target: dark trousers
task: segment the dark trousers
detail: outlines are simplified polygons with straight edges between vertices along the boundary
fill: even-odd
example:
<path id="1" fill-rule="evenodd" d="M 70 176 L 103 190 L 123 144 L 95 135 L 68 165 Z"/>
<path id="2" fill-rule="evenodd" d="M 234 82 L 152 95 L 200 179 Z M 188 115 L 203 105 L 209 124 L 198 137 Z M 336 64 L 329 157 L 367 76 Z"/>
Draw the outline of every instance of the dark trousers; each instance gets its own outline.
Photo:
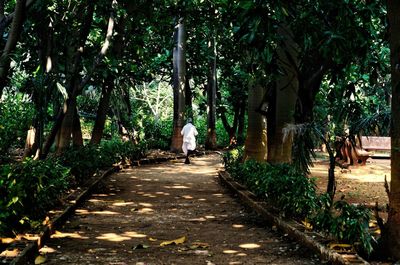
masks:
<path id="1" fill-rule="evenodd" d="M 184 164 L 185 163 L 186 164 L 190 164 L 190 160 L 189 157 L 190 155 L 195 153 L 195 150 L 188 150 Z"/>

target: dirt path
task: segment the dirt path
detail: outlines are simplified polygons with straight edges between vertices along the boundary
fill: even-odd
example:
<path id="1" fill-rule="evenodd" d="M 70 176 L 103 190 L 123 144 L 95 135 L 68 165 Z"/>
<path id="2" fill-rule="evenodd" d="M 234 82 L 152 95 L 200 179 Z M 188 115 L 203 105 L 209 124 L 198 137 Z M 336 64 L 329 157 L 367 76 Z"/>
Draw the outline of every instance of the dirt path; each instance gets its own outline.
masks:
<path id="1" fill-rule="evenodd" d="M 185 165 L 179 161 L 124 170 L 111 176 L 100 191 L 92 196 L 87 203 L 76 211 L 76 215 L 71 218 L 64 227 L 57 232 L 42 250 L 47 258 L 46 264 L 112 264 L 116 265 L 131 264 L 200 264 L 204 265 L 221 264 L 321 264 L 314 254 L 275 231 L 254 214 L 247 211 L 219 185 L 216 172 L 221 167 L 219 155 L 210 155 L 204 157 L 192 158 L 192 165 Z M 162 242 L 176 239 L 186 236 L 184 244 L 160 246 Z"/>

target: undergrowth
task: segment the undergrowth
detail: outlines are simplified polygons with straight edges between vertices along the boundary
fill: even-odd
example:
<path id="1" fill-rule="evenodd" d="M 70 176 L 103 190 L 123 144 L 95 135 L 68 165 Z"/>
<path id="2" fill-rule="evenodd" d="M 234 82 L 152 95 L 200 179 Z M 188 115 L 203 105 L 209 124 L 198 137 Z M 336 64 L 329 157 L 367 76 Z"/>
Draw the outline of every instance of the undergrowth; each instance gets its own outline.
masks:
<path id="1" fill-rule="evenodd" d="M 287 164 L 272 165 L 267 163 L 261 163 L 251 160 L 243 162 L 243 148 L 238 148 L 225 153 L 224 158 L 224 164 L 225 168 L 231 175 L 236 180 L 247 186 L 247 188 L 274 207 L 279 209 L 282 215 L 296 219 L 305 222 L 315 230 L 323 232 L 332 236 L 341 242 L 352 244 L 361 251 L 368 254 L 373 251 L 372 242 L 375 240 L 368 230 L 368 226 L 371 215 L 370 210 L 362 206 L 358 206 L 352 205 L 343 200 L 333 202 L 327 194 L 317 194 L 315 181 L 296 169 L 292 166 Z"/>
<path id="2" fill-rule="evenodd" d="M 138 144 L 134 144 L 131 142 L 124 142 L 118 139 L 107 141 L 103 141 L 99 146 L 88 145 L 78 149 L 71 148 L 58 157 L 54 156 L 44 160 L 33 160 L 28 158 L 21 162 L 12 164 L 8 164 L 0 166 L 0 235 L 7 236 L 12 236 L 24 230 L 39 227 L 46 214 L 49 209 L 57 204 L 65 192 L 73 186 L 81 185 L 85 182 L 97 171 L 102 168 L 109 167 L 118 162 L 126 163 L 143 157 L 147 147 L 146 143 Z"/>

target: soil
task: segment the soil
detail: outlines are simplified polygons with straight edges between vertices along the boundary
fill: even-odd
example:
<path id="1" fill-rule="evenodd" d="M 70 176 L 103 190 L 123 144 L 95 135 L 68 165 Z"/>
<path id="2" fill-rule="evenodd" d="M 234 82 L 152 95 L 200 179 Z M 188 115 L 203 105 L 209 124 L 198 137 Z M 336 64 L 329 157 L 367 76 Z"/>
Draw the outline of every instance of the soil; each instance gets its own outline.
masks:
<path id="1" fill-rule="evenodd" d="M 184 165 L 183 159 L 157 164 L 125 169 L 109 177 L 102 187 L 87 200 L 67 222 L 64 226 L 57 231 L 41 250 L 47 264 L 112 264 L 116 265 L 131 264 L 201 264 L 205 265 L 222 264 L 316 264 L 322 263 L 313 253 L 281 234 L 254 213 L 247 210 L 218 183 L 217 171 L 221 169 L 220 155 L 215 154 L 193 158 L 191 165 Z"/>
<path id="2" fill-rule="evenodd" d="M 338 166 L 335 167 L 336 191 L 335 199 L 339 199 L 343 198 L 350 203 L 365 205 L 372 208 L 377 201 L 379 206 L 383 210 L 388 202 L 388 197 L 386 193 L 384 185 L 386 176 L 388 182 L 390 183 L 390 159 L 378 159 L 368 158 L 366 166 L 351 166 L 347 169 L 343 169 Z M 318 189 L 321 192 L 325 192 L 327 187 L 328 173 L 328 159 L 321 156 L 314 163 L 314 167 L 311 168 L 311 176 L 315 178 Z"/>

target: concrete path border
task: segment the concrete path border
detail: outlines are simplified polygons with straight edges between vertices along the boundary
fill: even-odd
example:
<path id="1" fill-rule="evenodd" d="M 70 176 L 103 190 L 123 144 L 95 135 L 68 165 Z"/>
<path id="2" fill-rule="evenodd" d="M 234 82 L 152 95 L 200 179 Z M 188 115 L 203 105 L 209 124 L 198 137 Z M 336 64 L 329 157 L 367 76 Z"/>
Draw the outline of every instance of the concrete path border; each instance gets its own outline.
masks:
<path id="1" fill-rule="evenodd" d="M 269 222 L 298 242 L 316 253 L 318 253 L 321 259 L 329 262 L 334 265 L 362 264 L 366 265 L 370 264 L 355 253 L 339 253 L 328 248 L 323 242 L 329 241 L 321 235 L 315 232 L 305 230 L 305 227 L 293 221 L 288 220 L 284 220 L 268 208 L 265 202 L 260 201 L 255 195 L 247 190 L 247 188 L 237 182 L 225 171 L 219 171 L 219 178 L 220 182 L 236 195 L 239 197 L 240 201 L 248 207 L 254 210 Z"/>
<path id="2" fill-rule="evenodd" d="M 112 174 L 120 170 L 121 166 L 115 166 L 107 170 L 97 178 L 90 183 L 87 188 L 76 196 L 76 199 L 70 201 L 65 209 L 59 214 L 54 217 L 50 221 L 40 233 L 38 239 L 31 242 L 27 244 L 19 254 L 8 264 L 13 265 L 24 265 L 28 264 L 33 260 L 35 255 L 37 255 L 40 248 L 44 246 L 45 242 L 48 240 L 55 230 L 59 227 L 73 214 L 75 210 L 80 204 L 84 202 L 86 198 L 92 194 L 92 193 L 98 186 L 102 181 Z M 150 164 L 160 163 L 165 162 L 171 160 L 182 159 L 186 157 L 183 155 L 177 155 L 175 156 L 160 157 L 150 158 L 145 158 L 138 160 L 133 161 L 130 165 L 124 165 L 127 167 L 131 167 Z M 201 156 L 207 153 L 205 152 L 199 152 L 196 156 Z"/>

